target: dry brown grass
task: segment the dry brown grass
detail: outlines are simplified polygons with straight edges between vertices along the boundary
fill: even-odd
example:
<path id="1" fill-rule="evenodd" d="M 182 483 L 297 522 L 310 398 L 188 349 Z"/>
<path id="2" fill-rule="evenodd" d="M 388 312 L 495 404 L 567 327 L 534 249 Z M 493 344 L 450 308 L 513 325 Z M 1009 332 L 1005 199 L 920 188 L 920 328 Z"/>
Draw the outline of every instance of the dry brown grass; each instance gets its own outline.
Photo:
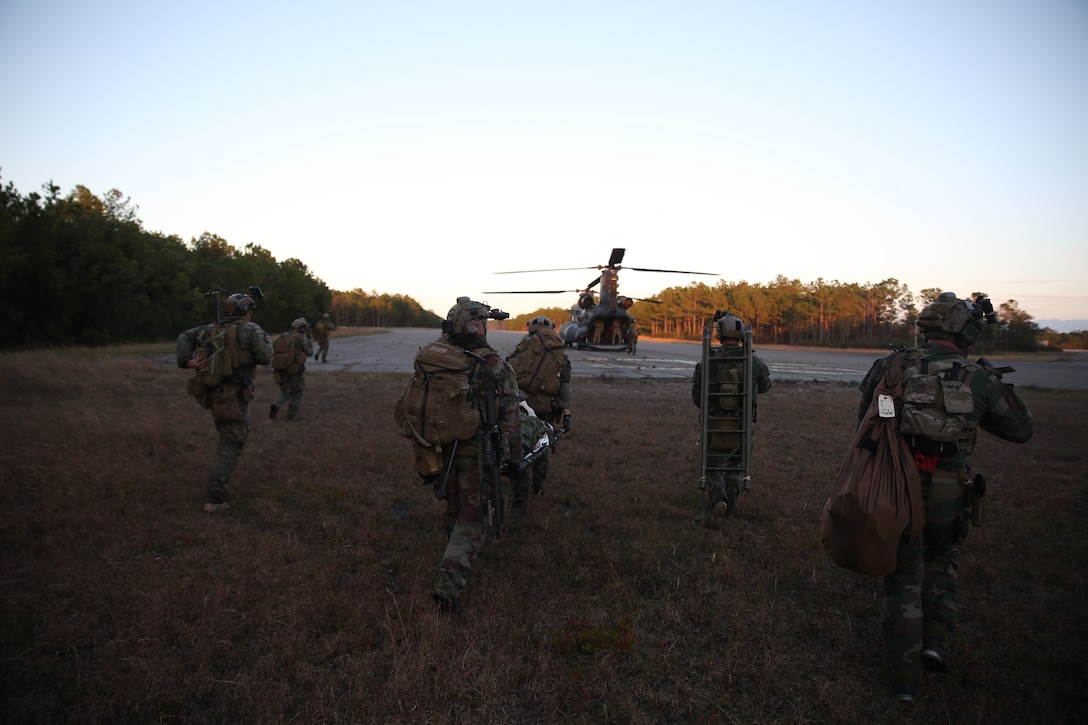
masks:
<path id="1" fill-rule="evenodd" d="M 438 504 L 411 472 L 407 444 L 389 425 L 403 375 L 310 374 L 301 425 L 269 422 L 266 409 L 276 390 L 266 372 L 259 378 L 250 441 L 234 479 L 233 507 L 224 516 L 199 513 L 214 436 L 210 417 L 183 394 L 185 375 L 161 356 L 127 348 L 113 357 L 70 351 L 0 356 L 3 445 L 0 454 L 3 661 L 0 717 L 8 722 L 615 722 L 619 723 L 888 722 L 1083 722 L 1085 669 L 1085 391 L 1024 390 L 1037 422 L 1036 438 L 1024 448 L 984 438 L 975 459 L 992 483 L 987 522 L 965 545 L 954 673 L 926 678 L 919 702 L 911 709 L 891 701 L 879 631 L 882 583 L 836 568 L 819 544 L 820 511 L 850 435 L 858 394 L 849 386 L 779 383 L 761 400 L 753 491 L 742 498 L 743 511 L 717 532 L 695 527 L 695 413 L 684 382 L 577 380 L 575 429 L 553 461 L 549 490 L 484 550 L 460 616 L 439 616 L 429 597 L 442 547 Z"/>

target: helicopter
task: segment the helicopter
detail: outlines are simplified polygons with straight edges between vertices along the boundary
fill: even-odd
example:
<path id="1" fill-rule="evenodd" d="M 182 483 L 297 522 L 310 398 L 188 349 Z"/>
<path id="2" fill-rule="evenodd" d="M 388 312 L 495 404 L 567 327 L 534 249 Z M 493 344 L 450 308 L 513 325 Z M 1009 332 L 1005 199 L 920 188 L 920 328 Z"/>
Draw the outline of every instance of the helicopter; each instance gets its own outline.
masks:
<path id="1" fill-rule="evenodd" d="M 571 309 L 571 320 L 560 325 L 559 334 L 567 347 L 614 352 L 627 351 L 633 355 L 638 334 L 635 320 L 627 311 L 637 302 L 661 304 L 659 300 L 623 296 L 618 293 L 618 275 L 620 268 L 641 271 L 718 276 L 714 273 L 620 266 L 625 253 L 625 248 L 613 248 L 607 265 L 583 267 L 499 272 L 494 274 L 512 274 L 590 269 L 599 270 L 599 275 L 584 288 L 572 290 L 494 291 L 482 294 L 554 294 L 570 292 L 579 294 L 576 306 Z M 592 289 L 600 284 L 599 294 Z"/>

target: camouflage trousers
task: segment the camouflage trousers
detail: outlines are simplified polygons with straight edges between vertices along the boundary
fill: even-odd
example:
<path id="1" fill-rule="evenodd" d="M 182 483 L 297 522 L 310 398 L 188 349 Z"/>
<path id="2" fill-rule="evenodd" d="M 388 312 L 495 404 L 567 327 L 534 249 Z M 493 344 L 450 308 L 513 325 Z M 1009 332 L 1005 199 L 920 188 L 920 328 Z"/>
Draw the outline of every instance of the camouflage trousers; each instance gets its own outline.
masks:
<path id="1" fill-rule="evenodd" d="M 214 457 L 212 463 L 206 491 L 208 501 L 214 503 L 225 502 L 231 477 L 239 461 L 248 437 L 248 414 L 249 402 L 240 398 L 241 421 L 217 423 L 218 439 Z"/>
<path id="2" fill-rule="evenodd" d="M 315 361 L 320 359 L 321 362 L 327 362 L 327 358 L 329 349 L 329 339 L 327 338 L 322 339 L 314 338 L 314 340 L 318 345 L 318 350 L 314 357 Z"/>
<path id="3" fill-rule="evenodd" d="M 895 573 L 885 577 L 885 593 L 883 637 L 890 655 L 893 678 L 896 682 L 917 684 L 921 677 L 921 653 L 924 642 L 935 641 L 944 644 L 953 632 L 958 586 L 959 545 L 966 537 L 971 523 L 964 486 L 965 476 L 953 471 L 938 470 L 931 475 L 923 474 L 923 493 L 926 522 L 922 533 L 912 539 L 906 537 L 900 542 Z"/>
<path id="4" fill-rule="evenodd" d="M 287 420 L 292 421 L 297 420 L 304 394 L 305 384 L 303 374 L 297 375 L 283 375 L 280 385 L 280 394 L 272 404 L 279 410 L 287 403 Z"/>
<path id="5" fill-rule="evenodd" d="M 466 584 L 468 575 L 474 563 L 476 556 L 483 546 L 486 538 L 487 521 L 485 516 L 486 502 L 483 491 L 481 464 L 476 456 L 456 456 L 454 460 L 455 477 L 451 476 L 448 488 L 444 525 L 449 537 L 439 569 L 439 589 L 451 594 L 459 594 Z"/>

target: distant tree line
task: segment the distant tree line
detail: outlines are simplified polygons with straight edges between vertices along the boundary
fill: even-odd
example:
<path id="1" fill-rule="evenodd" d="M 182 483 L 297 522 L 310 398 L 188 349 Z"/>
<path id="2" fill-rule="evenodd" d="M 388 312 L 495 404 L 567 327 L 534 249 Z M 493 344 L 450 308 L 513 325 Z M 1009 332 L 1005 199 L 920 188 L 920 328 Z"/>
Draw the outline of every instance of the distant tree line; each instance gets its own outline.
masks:
<path id="1" fill-rule="evenodd" d="M 915 295 L 895 278 L 869 284 L 831 282 L 821 279 L 808 283 L 779 276 L 770 284 L 719 281 L 714 287 L 700 283 L 666 289 L 654 297 L 661 303 L 637 302 L 630 310 L 642 331 L 650 336 L 692 340 L 701 339 L 705 325 L 717 309 L 731 311 L 751 326 L 756 343 L 794 345 L 848 347 L 879 347 L 917 344 L 914 322 L 921 308 L 935 299 L 942 289 L 928 288 Z M 994 350 L 1035 351 L 1043 344 L 1083 349 L 1085 333 L 1061 334 L 1041 329 L 1014 299 L 996 305 L 997 324 L 984 327 L 974 351 L 989 352 Z M 971 292 L 970 297 L 987 296 L 985 292 Z"/>
<path id="2" fill-rule="evenodd" d="M 367 293 L 357 289 L 350 292 L 334 292 L 332 296 L 332 316 L 338 325 L 377 327 L 439 327 L 443 318 L 431 311 L 425 310 L 412 298 L 398 294 L 380 294 L 376 292 Z"/>
<path id="3" fill-rule="evenodd" d="M 0 349 L 61 345 L 95 345 L 172 340 L 180 331 L 214 319 L 214 300 L 205 293 L 219 288 L 227 295 L 258 285 L 266 296 L 258 302 L 256 318 L 270 333 L 288 329 L 292 320 L 302 315 L 312 322 L 328 311 L 339 326 L 398 327 L 438 327 L 442 318 L 406 295 L 332 291 L 297 258 L 277 261 L 268 251 L 252 242 L 240 250 L 210 232 L 184 243 L 179 237 L 145 230 L 130 200 L 114 189 L 99 198 L 81 185 L 64 197 L 57 186 L 46 183 L 41 194 L 21 195 L 10 182 L 0 188 Z M 630 310 L 645 335 L 677 339 L 700 340 L 706 323 L 718 309 L 729 310 L 751 324 L 756 343 L 850 347 L 875 347 L 916 343 L 912 322 L 920 308 L 941 291 L 930 287 L 916 296 L 895 279 L 863 284 L 818 281 L 805 283 L 780 276 L 768 284 L 723 281 L 669 288 L 654 296 L 662 303 L 637 302 Z M 1088 332 L 1060 333 L 1039 327 L 1014 299 L 998 305 L 999 324 L 985 327 L 975 350 L 1037 350 L 1041 344 L 1054 348 L 1087 349 Z M 492 325 L 497 329 L 523 330 L 531 317 L 545 313 L 558 327 L 570 317 L 563 308 L 550 308 Z"/>
<path id="4" fill-rule="evenodd" d="M 101 345 L 174 339 L 181 330 L 214 320 L 214 298 L 205 293 L 221 288 L 224 295 L 246 291 L 251 284 L 261 287 L 265 297 L 258 302 L 255 317 L 270 333 L 288 329 L 292 320 L 302 315 L 311 321 L 334 309 L 334 293 L 297 258 L 278 262 L 266 249 L 252 243 L 239 250 L 217 235 L 207 232 L 187 243 L 176 236 L 146 231 L 136 215 L 136 207 L 116 189 L 99 198 L 80 185 L 65 197 L 51 182 L 43 187 L 44 194 L 31 193 L 23 197 L 10 182 L 0 188 L 0 349 L 69 345 Z M 428 319 L 409 297 L 397 297 L 396 309 L 414 309 L 414 315 L 386 316 L 382 325 L 415 324 L 398 319 Z M 341 306 L 351 325 L 365 317 L 347 304 Z"/>
<path id="5" fill-rule="evenodd" d="M 914 322 L 921 308 L 935 299 L 942 289 L 928 288 L 915 295 L 894 277 L 875 284 L 838 283 L 821 279 L 807 284 L 780 276 L 770 284 L 719 281 L 714 287 L 700 283 L 666 289 L 652 297 L 658 302 L 640 301 L 628 309 L 644 336 L 692 341 L 701 340 L 704 328 L 717 310 L 726 310 L 744 319 L 751 327 L 756 344 L 867 348 L 918 344 Z M 973 351 L 987 354 L 995 350 L 1034 351 L 1044 347 L 1051 349 L 1088 349 L 1088 332 L 1059 333 L 1039 327 L 1013 299 L 996 305 L 997 324 L 985 325 Z M 570 319 L 569 311 L 549 307 L 512 319 L 507 329 L 522 329 L 527 321 L 537 314 L 547 315 L 558 325 Z M 972 292 L 969 297 L 988 296 L 983 292 Z"/>

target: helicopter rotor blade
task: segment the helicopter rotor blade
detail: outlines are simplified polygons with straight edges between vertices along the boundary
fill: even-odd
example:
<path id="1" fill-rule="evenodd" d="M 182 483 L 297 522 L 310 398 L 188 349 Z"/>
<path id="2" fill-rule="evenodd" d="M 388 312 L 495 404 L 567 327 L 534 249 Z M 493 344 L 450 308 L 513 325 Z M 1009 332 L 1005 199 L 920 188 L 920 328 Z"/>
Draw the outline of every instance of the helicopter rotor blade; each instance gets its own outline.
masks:
<path id="1" fill-rule="evenodd" d="M 587 291 L 591 289 L 595 286 L 600 283 L 601 279 L 601 276 L 599 276 L 594 280 L 585 288 Z"/>
<path id="2" fill-rule="evenodd" d="M 613 248 L 607 267 L 615 267 L 621 263 L 625 253 L 625 248 Z"/>
<path id="3" fill-rule="evenodd" d="M 659 300 L 654 299 L 638 298 L 628 298 L 640 302 L 644 302 L 656 304 L 663 304 L 663 302 Z"/>
<path id="4" fill-rule="evenodd" d="M 576 293 L 584 291 L 582 290 L 519 290 L 515 291 L 485 291 L 480 294 L 486 295 L 493 294 L 548 294 L 571 293 Z"/>
<path id="5" fill-rule="evenodd" d="M 590 269 L 600 269 L 596 266 L 583 266 L 585 267 L 562 268 L 543 269 L 531 270 L 519 270 L 513 271 L 493 272 L 493 274 L 511 274 L 528 273 L 541 272 L 564 271 L 572 271 Z"/>
<path id="6" fill-rule="evenodd" d="M 638 271 L 654 272 L 673 273 L 700 275 L 718 276 L 718 273 L 713 273 L 689 271 L 677 270 L 644 268 L 632 267 L 624 267 L 624 269 Z"/>

